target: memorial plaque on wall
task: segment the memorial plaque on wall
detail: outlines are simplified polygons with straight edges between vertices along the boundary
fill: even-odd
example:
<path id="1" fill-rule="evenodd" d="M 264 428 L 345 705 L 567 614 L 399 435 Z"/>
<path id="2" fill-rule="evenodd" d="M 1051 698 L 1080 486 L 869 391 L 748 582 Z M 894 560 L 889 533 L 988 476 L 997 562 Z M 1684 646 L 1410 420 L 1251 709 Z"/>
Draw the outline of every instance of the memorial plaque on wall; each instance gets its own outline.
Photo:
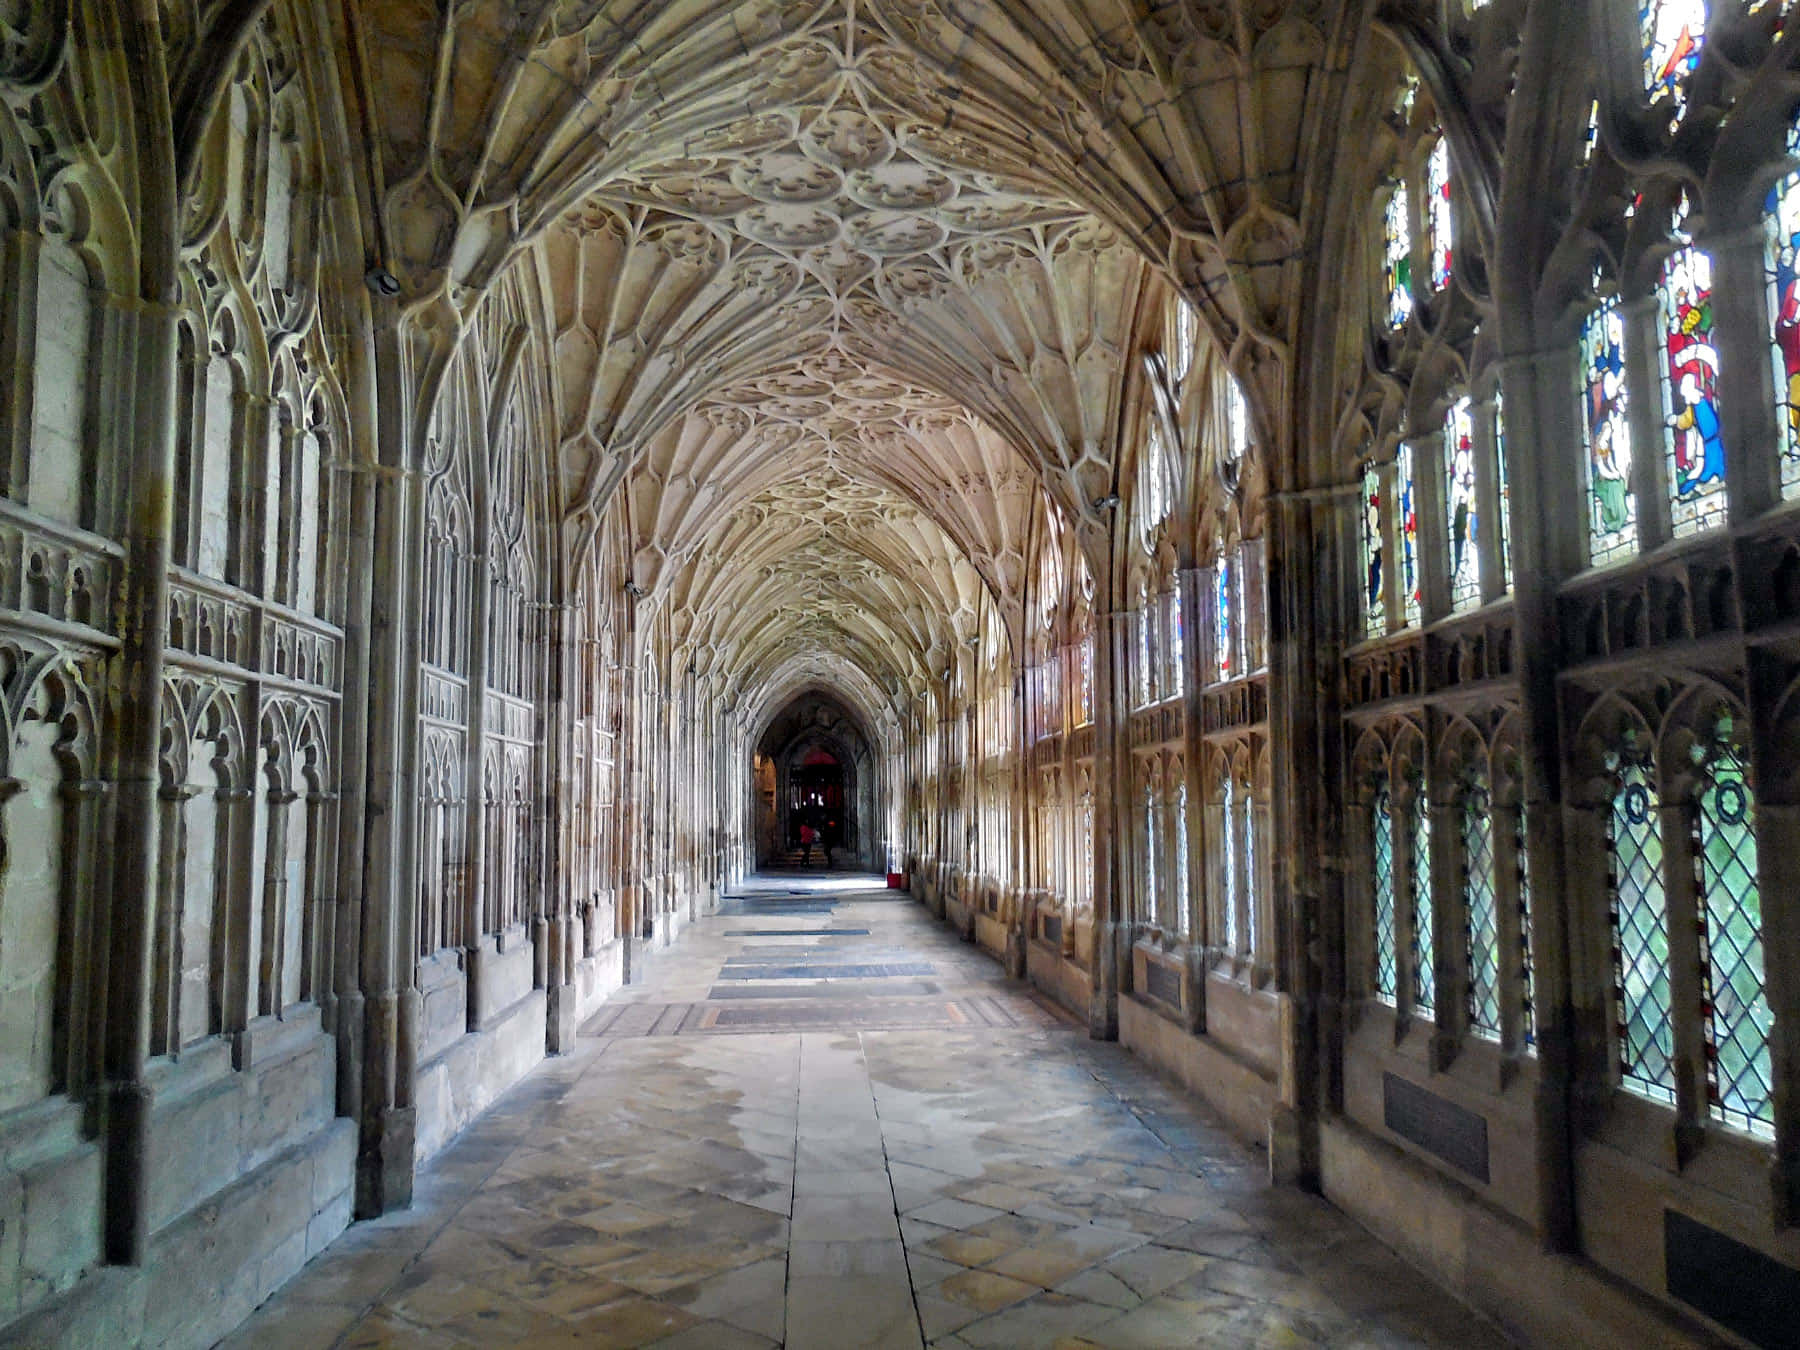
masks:
<path id="1" fill-rule="evenodd" d="M 1146 961 L 1145 966 L 1145 991 L 1152 997 L 1174 1008 L 1181 1008 L 1181 976 L 1179 970 L 1155 961 Z"/>
<path id="2" fill-rule="evenodd" d="M 1768 1256 L 1675 1210 L 1665 1210 L 1665 1263 L 1668 1294 L 1766 1350 L 1800 1350 L 1800 1270 L 1775 1261 Z"/>
<path id="3" fill-rule="evenodd" d="M 1390 1072 L 1383 1075 L 1384 1121 L 1387 1128 L 1483 1183 L 1490 1181 L 1486 1118 Z"/>

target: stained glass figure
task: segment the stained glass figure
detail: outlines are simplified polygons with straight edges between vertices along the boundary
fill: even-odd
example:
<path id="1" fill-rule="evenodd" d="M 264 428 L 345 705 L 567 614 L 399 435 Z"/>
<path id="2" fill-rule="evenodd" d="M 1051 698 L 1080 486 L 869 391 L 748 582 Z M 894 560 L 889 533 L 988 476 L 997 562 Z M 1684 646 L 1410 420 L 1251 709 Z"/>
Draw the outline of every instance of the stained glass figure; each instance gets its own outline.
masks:
<path id="1" fill-rule="evenodd" d="M 1384 785 L 1378 788 L 1371 809 L 1374 906 L 1375 910 L 1375 981 L 1378 997 L 1391 1004 L 1397 1003 L 1397 954 L 1392 801 L 1388 788 Z"/>
<path id="2" fill-rule="evenodd" d="M 1730 740 L 1730 718 L 1721 718 L 1711 745 L 1703 750 L 1703 774 L 1694 821 L 1696 870 L 1707 959 L 1705 963 L 1709 1082 L 1712 1114 L 1725 1124 L 1767 1137 L 1773 1134 L 1771 1036 L 1773 1016 L 1766 994 L 1765 959 L 1754 825 L 1754 797 L 1743 758 Z"/>
<path id="3" fill-rule="evenodd" d="M 1410 625 L 1419 623 L 1421 612 L 1421 583 L 1419 561 L 1419 535 L 1417 486 L 1413 445 L 1403 440 L 1397 458 L 1399 518 L 1400 575 L 1405 623 Z"/>
<path id="4" fill-rule="evenodd" d="M 1451 406 L 1446 415 L 1444 435 L 1444 475 L 1449 548 L 1451 605 L 1453 610 L 1467 609 L 1481 603 L 1480 538 L 1474 431 L 1470 400 L 1466 395 Z"/>
<path id="5" fill-rule="evenodd" d="M 1386 206 L 1384 226 L 1385 279 L 1387 298 L 1387 318 L 1390 328 L 1401 328 L 1411 315 L 1414 305 L 1411 275 L 1411 236 L 1409 195 L 1405 180 L 1397 180 Z"/>
<path id="6" fill-rule="evenodd" d="M 1670 104 L 1672 116 L 1678 118 L 1685 107 L 1685 81 L 1698 65 L 1705 37 L 1707 17 L 1705 0 L 1642 0 L 1639 8 L 1646 90 L 1651 101 L 1665 100 Z"/>
<path id="7" fill-rule="evenodd" d="M 1769 238 L 1766 266 L 1776 398 L 1781 482 L 1783 497 L 1800 496 L 1800 173 L 1793 173 L 1770 190 L 1766 205 L 1766 222 Z M 1790 129 L 1788 145 L 1789 154 L 1800 153 L 1800 126 Z"/>
<path id="8" fill-rule="evenodd" d="M 1413 1000 L 1416 1011 L 1429 1014 L 1435 1004 L 1435 942 L 1430 860 L 1430 824 L 1429 805 L 1422 781 L 1416 788 L 1412 801 L 1409 822 L 1411 903 Z"/>
<path id="9" fill-rule="evenodd" d="M 1223 903 L 1222 919 L 1225 951 L 1234 955 L 1239 951 L 1237 840 L 1238 820 L 1235 777 L 1228 766 L 1223 773 L 1222 813 L 1223 855 L 1222 859 Z"/>
<path id="10" fill-rule="evenodd" d="M 1663 318 L 1665 438 L 1673 530 L 1679 536 L 1724 523 L 1725 514 L 1725 457 L 1717 402 L 1718 354 L 1714 343 L 1711 262 L 1706 254 L 1691 246 L 1674 253 L 1665 266 L 1659 296 Z"/>
<path id="11" fill-rule="evenodd" d="M 1449 284 L 1453 263 L 1453 232 L 1449 151 L 1447 138 L 1439 137 L 1427 161 L 1427 207 L 1431 265 L 1431 284 L 1434 291 L 1441 291 Z"/>
<path id="12" fill-rule="evenodd" d="M 1383 517 L 1383 496 L 1378 467 L 1370 463 L 1363 470 L 1363 538 L 1365 581 L 1365 635 L 1372 639 L 1384 635 L 1387 627 L 1384 556 L 1385 552 L 1385 531 Z"/>
<path id="13" fill-rule="evenodd" d="M 1635 1093 L 1672 1104 L 1675 1098 L 1667 920 L 1658 798 L 1647 762 L 1632 755 L 1620 755 L 1613 770 L 1614 794 L 1609 819 L 1616 1027 L 1623 1084 Z"/>
<path id="14" fill-rule="evenodd" d="M 1500 1033 L 1500 945 L 1496 888 L 1492 806 L 1485 773 L 1476 773 L 1466 784 L 1462 799 L 1462 874 L 1466 919 L 1466 954 L 1468 966 L 1468 1008 L 1471 1028 L 1483 1035 L 1497 1038 Z"/>
<path id="15" fill-rule="evenodd" d="M 1218 680 L 1225 681 L 1234 678 L 1236 671 L 1236 597 L 1235 570 L 1231 557 L 1220 543 L 1215 562 L 1215 650 L 1217 662 Z"/>
<path id="16" fill-rule="evenodd" d="M 1597 564 L 1630 554 L 1636 547 L 1636 502 L 1630 482 L 1631 452 L 1623 346 L 1623 325 L 1616 302 L 1609 301 L 1593 312 L 1583 326 L 1580 349 L 1584 410 L 1583 429 L 1588 461 L 1590 509 L 1590 559 Z"/>

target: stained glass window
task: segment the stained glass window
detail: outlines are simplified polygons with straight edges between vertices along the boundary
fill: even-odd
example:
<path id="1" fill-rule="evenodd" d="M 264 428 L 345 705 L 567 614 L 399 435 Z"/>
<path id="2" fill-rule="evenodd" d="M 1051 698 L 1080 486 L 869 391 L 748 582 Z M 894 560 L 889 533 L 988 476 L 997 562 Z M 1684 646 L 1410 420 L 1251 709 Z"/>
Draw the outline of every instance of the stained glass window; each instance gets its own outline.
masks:
<path id="1" fill-rule="evenodd" d="M 1403 326 L 1412 313 L 1414 302 L 1411 277 L 1411 236 L 1409 195 L 1405 180 L 1396 180 L 1387 204 L 1384 225 L 1385 278 L 1388 322 L 1393 329 Z"/>
<path id="2" fill-rule="evenodd" d="M 1236 631 L 1235 610 L 1237 590 L 1232 559 L 1221 543 L 1215 560 L 1215 648 L 1219 681 L 1232 679 L 1236 673 Z"/>
<path id="3" fill-rule="evenodd" d="M 1138 643 L 1137 682 L 1137 706 L 1146 706 L 1153 701 L 1153 611 L 1146 602 L 1141 604 L 1134 617 L 1136 622 Z"/>
<path id="4" fill-rule="evenodd" d="M 1493 426 L 1495 461 L 1497 473 L 1499 508 L 1497 527 L 1504 590 L 1511 592 L 1513 584 L 1510 524 L 1510 485 L 1507 455 L 1503 398 L 1500 390 L 1496 388 L 1494 397 Z"/>
<path id="5" fill-rule="evenodd" d="M 1614 793 L 1609 818 L 1616 1031 L 1623 1083 L 1633 1092 L 1673 1104 L 1675 1096 L 1666 902 L 1662 871 L 1663 851 L 1657 794 L 1646 761 L 1621 755 L 1614 769 Z"/>
<path id="6" fill-rule="evenodd" d="M 1185 777 L 1178 785 L 1173 826 L 1175 833 L 1176 855 L 1175 873 L 1176 879 L 1175 893 L 1172 900 L 1172 926 L 1178 934 L 1186 935 L 1187 926 L 1190 867 L 1187 814 L 1188 792 Z"/>
<path id="7" fill-rule="evenodd" d="M 1413 796 L 1409 821 L 1411 897 L 1412 903 L 1412 967 L 1414 1004 L 1417 1011 L 1429 1013 L 1435 1004 L 1435 954 L 1430 859 L 1430 820 L 1428 803 L 1424 785 L 1420 782 Z"/>
<path id="8" fill-rule="evenodd" d="M 1630 482 L 1631 446 L 1627 409 L 1622 320 L 1616 302 L 1609 301 L 1593 312 L 1583 326 L 1580 348 L 1584 408 L 1583 431 L 1588 460 L 1590 559 L 1595 565 L 1630 554 L 1636 546 L 1636 503 Z"/>
<path id="9" fill-rule="evenodd" d="M 1387 627 L 1384 559 L 1385 549 L 1385 533 L 1382 515 L 1383 501 L 1379 469 L 1371 463 L 1363 470 L 1363 536 L 1365 583 L 1365 634 L 1372 639 L 1384 635 Z"/>
<path id="10" fill-rule="evenodd" d="M 1250 422 L 1248 406 L 1241 387 L 1234 377 L 1225 376 L 1226 390 L 1227 440 L 1229 457 L 1234 461 L 1242 459 L 1250 444 Z"/>
<path id="11" fill-rule="evenodd" d="M 1235 777 L 1227 767 L 1223 774 L 1222 812 L 1223 854 L 1222 862 L 1223 884 L 1223 911 L 1222 915 L 1225 951 L 1235 954 L 1239 949 L 1237 845 L 1236 836 L 1238 826 Z"/>
<path id="12" fill-rule="evenodd" d="M 1709 1089 L 1713 1115 L 1728 1125 L 1766 1136 L 1773 1135 L 1772 1070 L 1769 1042 L 1773 1019 L 1764 981 L 1765 959 L 1753 820 L 1754 798 L 1743 759 L 1729 739 L 1731 722 L 1722 719 L 1713 743 L 1707 751 L 1694 821 L 1696 874 L 1707 959 L 1705 963 Z"/>
<path id="13" fill-rule="evenodd" d="M 1673 117 L 1679 117 L 1685 106 L 1684 81 L 1698 65 L 1706 30 L 1706 0 L 1642 0 L 1639 10 L 1643 49 L 1645 87 L 1651 101 L 1668 100 Z"/>
<path id="14" fill-rule="evenodd" d="M 1479 516 L 1473 422 L 1470 399 L 1465 396 L 1452 405 L 1446 416 L 1444 435 L 1444 477 L 1446 492 L 1446 519 L 1448 527 L 1451 601 L 1453 610 L 1467 609 L 1481 603 Z"/>
<path id="15" fill-rule="evenodd" d="M 1078 702 L 1079 720 L 1077 725 L 1089 725 L 1093 719 L 1093 636 L 1091 633 L 1079 641 L 1077 670 L 1079 682 L 1079 697 Z"/>
<path id="16" fill-rule="evenodd" d="M 1145 864 L 1145 898 L 1148 914 L 1153 918 L 1159 914 L 1163 902 L 1158 890 L 1158 850 L 1157 807 L 1154 788 L 1152 782 L 1146 782 L 1143 792 L 1143 808 Z"/>
<path id="17" fill-rule="evenodd" d="M 1500 1034 L 1500 947 L 1491 798 L 1485 774 L 1477 774 L 1466 784 L 1462 800 L 1462 875 L 1467 926 L 1468 1002 L 1470 1025 L 1481 1034 L 1496 1037 Z"/>
<path id="18" fill-rule="evenodd" d="M 1418 506 L 1413 444 L 1402 441 L 1397 460 L 1399 516 L 1400 574 L 1405 621 L 1408 625 L 1419 623 L 1421 611 Z"/>
<path id="19" fill-rule="evenodd" d="M 1378 789 L 1371 808 L 1371 819 L 1375 921 L 1375 982 L 1378 996 L 1391 1004 L 1397 1001 L 1397 945 L 1394 877 L 1394 851 L 1392 805 L 1391 796 L 1385 784 Z"/>
<path id="20" fill-rule="evenodd" d="M 1800 172 L 1787 176 L 1770 191 L 1766 206 L 1769 238 L 1767 264 L 1768 301 L 1773 337 L 1772 352 L 1776 393 L 1781 482 L 1783 497 L 1800 496 Z M 1789 154 L 1800 153 L 1800 126 L 1789 131 Z"/>
<path id="21" fill-rule="evenodd" d="M 1676 252 L 1665 265 L 1659 296 L 1663 321 L 1665 420 L 1665 439 L 1673 530 L 1679 536 L 1724 523 L 1725 514 L 1725 459 L 1717 401 L 1718 355 L 1714 344 L 1711 262 L 1705 253 L 1691 246 Z"/>
<path id="22" fill-rule="evenodd" d="M 1427 163 L 1427 207 L 1431 265 L 1431 283 L 1434 290 L 1443 290 L 1450 281 L 1453 263 L 1452 248 L 1453 236 L 1451 208 L 1450 158 L 1447 138 L 1440 137 L 1434 146 Z"/>
<path id="23" fill-rule="evenodd" d="M 1253 958 L 1256 954 L 1259 940 L 1258 911 L 1259 880 L 1257 866 L 1256 812 L 1254 794 L 1246 789 L 1241 796 L 1244 866 L 1245 930 L 1245 953 Z"/>
<path id="24" fill-rule="evenodd" d="M 1183 611 L 1180 589 L 1176 589 L 1167 596 L 1169 646 L 1167 667 L 1169 683 L 1172 687 L 1171 693 L 1179 694 L 1185 691 Z"/>
<path id="25" fill-rule="evenodd" d="M 1519 929 L 1519 979 L 1521 995 L 1521 1031 L 1526 1046 L 1535 1046 L 1535 1021 L 1533 968 L 1531 948 L 1532 938 L 1531 897 L 1529 882 L 1525 810 L 1522 804 L 1514 809 L 1515 859 Z"/>

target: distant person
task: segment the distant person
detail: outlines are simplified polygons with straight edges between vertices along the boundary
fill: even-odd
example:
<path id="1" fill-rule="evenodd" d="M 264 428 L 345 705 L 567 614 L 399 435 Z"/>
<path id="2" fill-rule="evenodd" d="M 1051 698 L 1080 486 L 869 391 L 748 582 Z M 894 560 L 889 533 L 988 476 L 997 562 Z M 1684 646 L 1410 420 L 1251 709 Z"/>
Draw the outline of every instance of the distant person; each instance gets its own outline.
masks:
<path id="1" fill-rule="evenodd" d="M 812 848 L 818 837 L 817 833 L 810 824 L 802 824 L 799 835 L 803 853 L 803 866 L 810 866 L 810 860 Z"/>

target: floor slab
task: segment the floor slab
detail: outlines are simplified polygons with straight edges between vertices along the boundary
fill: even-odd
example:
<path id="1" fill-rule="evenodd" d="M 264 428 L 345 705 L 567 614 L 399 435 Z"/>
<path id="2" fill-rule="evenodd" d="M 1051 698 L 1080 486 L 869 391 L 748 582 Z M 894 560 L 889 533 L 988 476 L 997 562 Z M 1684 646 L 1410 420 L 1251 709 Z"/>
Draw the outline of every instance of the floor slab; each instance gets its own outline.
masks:
<path id="1" fill-rule="evenodd" d="M 1320 1199 L 1266 1186 L 1257 1159 L 1213 1117 L 1114 1045 L 1096 1043 L 907 899 L 860 879 L 804 878 L 754 884 L 646 961 L 642 976 L 590 1019 L 573 1053 L 547 1062 L 430 1164 L 412 1210 L 351 1229 L 227 1341 L 232 1350 L 310 1350 L 339 1346 L 853 1347 L 1334 1345 L 1498 1347 L 1505 1341 Z"/>

